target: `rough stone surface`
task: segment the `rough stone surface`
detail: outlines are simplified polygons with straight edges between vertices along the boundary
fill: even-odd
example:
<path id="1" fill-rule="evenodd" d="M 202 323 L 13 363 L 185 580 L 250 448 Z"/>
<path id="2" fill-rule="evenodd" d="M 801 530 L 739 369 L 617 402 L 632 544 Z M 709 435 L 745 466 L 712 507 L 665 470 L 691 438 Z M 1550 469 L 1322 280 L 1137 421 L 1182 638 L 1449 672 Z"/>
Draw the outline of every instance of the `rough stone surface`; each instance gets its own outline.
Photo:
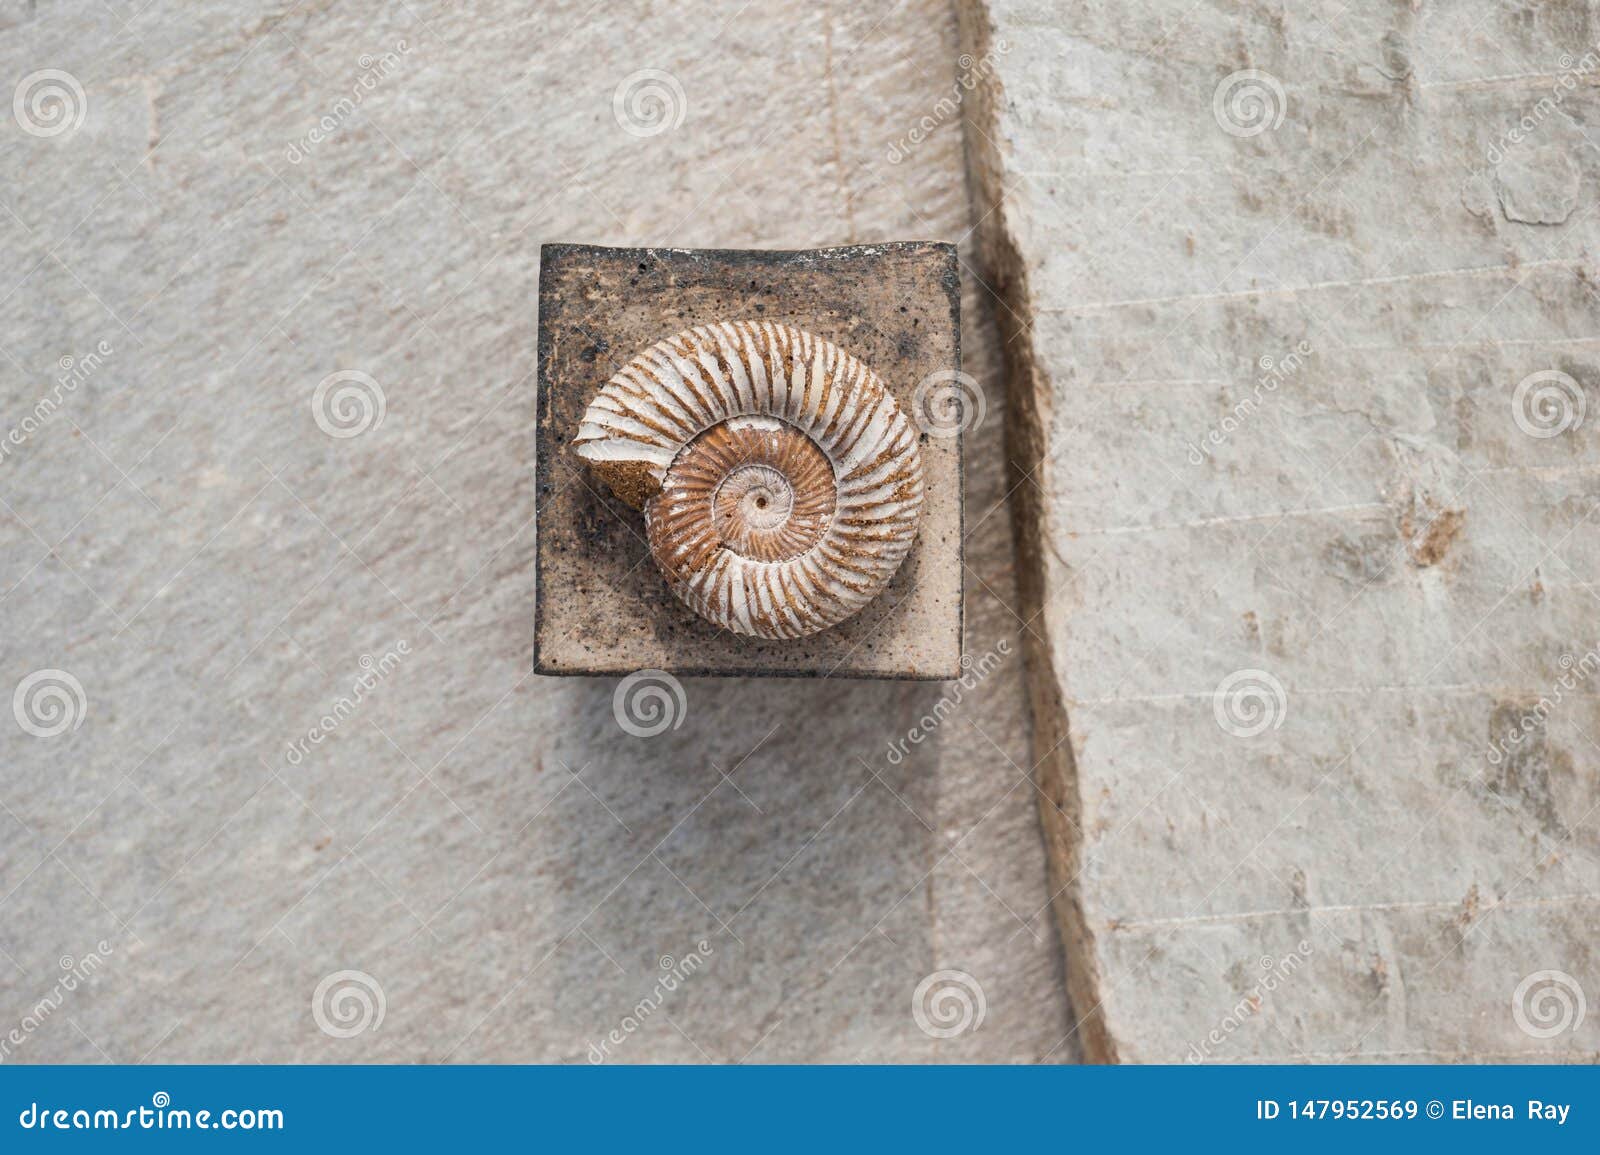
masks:
<path id="1" fill-rule="evenodd" d="M 807 253 L 741 253 L 546 247 L 541 271 L 542 397 L 538 418 L 539 552 L 536 670 L 542 673 L 627 673 L 646 667 L 687 674 L 731 673 L 947 679 L 961 676 L 961 454 L 958 424 L 949 436 L 919 435 L 926 491 L 915 544 L 885 589 L 852 617 L 810 637 L 769 642 L 717 628 L 672 594 L 646 543 L 642 514 L 628 507 L 570 448 L 587 407 L 607 381 L 643 349 L 695 325 L 750 319 L 789 324 L 835 343 L 873 368 L 909 420 L 916 420 L 921 383 L 959 368 L 959 279 L 956 252 L 947 245 L 913 243 Z"/>
<path id="2" fill-rule="evenodd" d="M 1600 7 L 1592 3 L 1084 3 L 966 0 L 963 45 L 981 79 L 968 125 L 985 256 L 1014 380 L 1013 441 L 1041 783 L 1072 996 L 1085 1058 L 1148 1061 L 1339 1058 L 1592 1060 L 1600 1048 L 1600 715 L 1595 512 L 1600 509 L 1600 297 L 1596 291 Z"/>
<path id="3" fill-rule="evenodd" d="M 966 367 L 989 386 L 990 418 L 968 437 L 967 653 L 1010 651 L 969 689 L 905 682 L 686 680 L 682 725 L 650 740 L 624 733 L 613 716 L 614 681 L 532 675 L 534 311 L 540 241 L 798 249 L 897 238 L 957 239 L 969 228 L 959 120 L 946 118 L 894 163 L 885 154 L 954 87 L 955 17 L 944 5 L 710 5 L 692 22 L 674 5 L 367 3 L 41 3 L 5 7 L 0 75 L 61 68 L 82 83 L 87 114 L 75 130 L 40 138 L 0 124 L 0 421 L 19 430 L 73 358 L 84 379 L 0 461 L 0 668 L 5 696 L 38 669 L 67 670 L 85 691 L 79 726 L 48 738 L 0 725 L 0 1026 L 11 1029 L 56 987 L 60 958 L 110 949 L 104 965 L 4 1057 L 13 1061 L 582 1060 L 704 939 L 704 963 L 611 1051 L 616 1060 L 1059 1060 L 1072 1054 L 1030 777 L 992 335 L 975 323 L 965 332 Z M 969 971 L 986 995 L 982 1027 L 943 1041 L 918 1030 L 911 1000 L 920 981 L 941 968 Z M 386 996 L 383 1022 L 341 1039 L 317 1028 L 316 988 L 340 970 L 364 971 Z M 619 128 L 614 92 L 645 68 L 670 73 L 683 95 L 656 136 Z M 371 684 L 352 714 L 333 713 L 364 673 Z M 907 730 L 955 698 L 920 744 Z"/>

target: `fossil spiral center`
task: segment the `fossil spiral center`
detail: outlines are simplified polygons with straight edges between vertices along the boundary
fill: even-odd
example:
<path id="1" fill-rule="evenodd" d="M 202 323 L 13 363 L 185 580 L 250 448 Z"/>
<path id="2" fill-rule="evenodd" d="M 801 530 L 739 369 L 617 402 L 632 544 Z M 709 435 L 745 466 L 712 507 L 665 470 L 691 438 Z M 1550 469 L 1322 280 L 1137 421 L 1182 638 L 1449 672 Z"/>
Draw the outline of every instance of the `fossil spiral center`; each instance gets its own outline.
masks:
<path id="1" fill-rule="evenodd" d="M 748 464 L 737 468 L 727 475 L 715 492 L 712 503 L 713 528 L 724 543 L 742 553 L 749 554 L 748 539 L 753 534 L 772 534 L 788 521 L 793 509 L 795 496 L 789 481 L 778 471 L 767 465 Z"/>
<path id="2" fill-rule="evenodd" d="M 652 515 L 664 530 L 657 545 L 665 547 L 666 561 L 694 562 L 709 550 L 724 549 L 754 561 L 779 562 L 801 555 L 821 541 L 836 511 L 837 489 L 832 466 L 818 445 L 793 425 L 772 417 L 747 416 L 729 419 L 707 429 L 682 450 L 672 464 Z"/>

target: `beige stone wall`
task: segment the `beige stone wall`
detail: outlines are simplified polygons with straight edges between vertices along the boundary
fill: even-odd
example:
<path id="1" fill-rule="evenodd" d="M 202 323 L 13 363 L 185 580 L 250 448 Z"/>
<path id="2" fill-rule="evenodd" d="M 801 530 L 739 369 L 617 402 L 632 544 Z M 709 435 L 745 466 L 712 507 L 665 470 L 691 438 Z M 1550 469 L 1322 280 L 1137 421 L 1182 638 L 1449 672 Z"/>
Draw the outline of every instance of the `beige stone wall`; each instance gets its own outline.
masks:
<path id="1" fill-rule="evenodd" d="M 968 130 L 985 254 L 1014 385 L 1013 454 L 1045 819 L 1083 1053 L 1099 1061 L 1594 1059 L 1600 1024 L 1576 1013 L 1600 981 L 1592 946 L 1600 919 L 1600 662 L 1594 630 L 1593 517 L 1600 504 L 1600 367 L 1595 350 L 1598 155 L 1590 136 L 1600 65 L 1595 5 L 1160 4 L 992 0 L 963 4 L 964 51 L 992 62 Z"/>

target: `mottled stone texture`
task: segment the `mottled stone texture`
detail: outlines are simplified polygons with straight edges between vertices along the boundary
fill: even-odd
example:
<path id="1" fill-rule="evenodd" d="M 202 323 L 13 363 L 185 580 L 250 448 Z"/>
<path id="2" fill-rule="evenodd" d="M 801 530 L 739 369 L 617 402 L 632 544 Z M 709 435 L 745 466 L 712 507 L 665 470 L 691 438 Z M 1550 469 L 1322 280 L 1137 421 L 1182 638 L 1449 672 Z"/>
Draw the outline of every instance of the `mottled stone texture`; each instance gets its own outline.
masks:
<path id="1" fill-rule="evenodd" d="M 796 253 L 619 249 L 547 244 L 541 271 L 539 403 L 537 422 L 539 577 L 535 669 L 544 674 L 618 674 L 652 667 L 685 674 L 753 674 L 946 679 L 961 676 L 962 514 L 960 437 L 919 434 L 925 493 L 917 540 L 886 588 L 857 614 L 813 636 L 775 641 L 737 635 L 710 622 L 673 596 L 646 543 L 643 515 L 620 499 L 571 448 L 588 405 L 618 370 L 654 343 L 698 325 L 750 320 L 792 325 L 838 345 L 875 372 L 910 420 L 920 382 L 960 368 L 960 283 L 955 246 L 931 243 L 895 243 Z"/>
<path id="2" fill-rule="evenodd" d="M 1600 509 L 1600 296 L 1596 292 L 1600 7 L 1592 3 L 1043 3 L 1038 0 L 966 0 L 964 45 L 981 77 L 968 131 L 985 251 L 1016 393 L 1011 432 L 1046 822 L 1073 999 L 1086 1058 L 1123 1061 L 1354 1059 L 1593 1059 L 1600 1048 L 1600 744 L 1596 509 Z M 1568 992 L 1565 1022 L 1547 992 L 1552 982 Z M 1574 988 L 1585 991 L 1590 1013 L 1578 1024 Z"/>
<path id="3" fill-rule="evenodd" d="M 0 1035 L 52 991 L 62 956 L 113 948 L 92 985 L 74 992 L 5 1061 L 581 1060 L 655 988 L 661 958 L 711 946 L 703 966 L 613 1051 L 617 1060 L 1023 1060 L 1071 1055 L 1027 752 L 998 408 L 968 437 L 967 650 L 1012 652 L 970 688 L 902 682 L 687 680 L 681 727 L 647 740 L 618 728 L 611 680 L 535 677 L 532 665 L 535 305 L 542 240 L 687 247 L 808 248 L 899 238 L 958 239 L 968 228 L 960 120 L 948 119 L 896 165 L 884 153 L 954 85 L 955 15 L 942 3 L 827 5 L 663 4 L 377 3 L 37 3 L 0 14 L 0 434 L 104 340 L 112 351 L 0 469 Z M 83 125 L 53 139 L 19 133 L 9 113 L 16 78 L 45 67 L 71 71 L 88 94 Z M 982 1028 L 941 1041 L 917 1029 L 911 996 L 924 975 L 945 967 L 971 972 L 987 996 Z M 51 739 L 24 734 L 7 710 L 14 686 L 42 667 L 71 671 L 88 699 L 81 725 Z M 317 1029 L 311 999 L 321 979 L 343 968 L 368 972 L 387 995 L 382 1025 L 342 1040 Z M 316 386 L 340 369 L 368 374 L 387 400 L 383 418 L 355 437 L 329 437 L 312 414 Z M 613 113 L 617 86 L 645 68 L 670 72 L 682 88 L 681 123 L 650 137 L 624 132 Z M 322 740 L 291 761 L 287 751 L 401 641 L 408 650 Z M 992 333 L 968 324 L 965 365 L 987 385 L 996 380 Z M 889 744 L 950 698 L 929 738 L 891 759 Z M 344 104 L 387 52 L 400 64 Z"/>

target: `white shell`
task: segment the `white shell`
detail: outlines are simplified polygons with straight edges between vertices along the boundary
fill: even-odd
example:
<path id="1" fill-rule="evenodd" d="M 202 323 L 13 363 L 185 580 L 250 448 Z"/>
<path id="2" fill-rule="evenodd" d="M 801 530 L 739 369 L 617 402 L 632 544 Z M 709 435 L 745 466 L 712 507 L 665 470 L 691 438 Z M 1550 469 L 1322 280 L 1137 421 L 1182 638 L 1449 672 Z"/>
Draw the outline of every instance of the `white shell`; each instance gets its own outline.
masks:
<path id="1" fill-rule="evenodd" d="M 875 374 L 854 357 L 808 332 L 769 322 L 735 322 L 696 327 L 659 342 L 630 361 L 602 389 L 585 411 L 573 448 L 629 503 L 644 509 L 653 556 L 675 594 L 704 617 L 739 634 L 795 639 L 832 626 L 862 608 L 887 585 L 913 544 L 925 490 L 917 432 Z"/>

